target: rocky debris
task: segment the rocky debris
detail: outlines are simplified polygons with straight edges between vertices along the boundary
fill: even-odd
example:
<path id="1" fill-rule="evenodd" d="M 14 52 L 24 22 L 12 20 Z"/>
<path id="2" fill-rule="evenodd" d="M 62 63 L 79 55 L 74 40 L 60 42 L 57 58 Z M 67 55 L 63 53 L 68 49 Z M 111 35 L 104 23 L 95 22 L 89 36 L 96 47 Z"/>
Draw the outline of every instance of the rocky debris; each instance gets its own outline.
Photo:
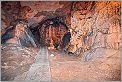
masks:
<path id="1" fill-rule="evenodd" d="M 9 80 L 9 81 L 14 79 L 14 77 L 25 72 L 29 70 L 30 65 L 34 63 L 35 59 L 34 57 L 37 55 L 37 50 L 36 50 L 32 48 L 21 47 L 20 45 L 14 44 L 4 44 L 6 45 L 2 45 L 1 48 L 1 66 L 2 64 L 1 71 L 2 81 L 6 81 Z"/>

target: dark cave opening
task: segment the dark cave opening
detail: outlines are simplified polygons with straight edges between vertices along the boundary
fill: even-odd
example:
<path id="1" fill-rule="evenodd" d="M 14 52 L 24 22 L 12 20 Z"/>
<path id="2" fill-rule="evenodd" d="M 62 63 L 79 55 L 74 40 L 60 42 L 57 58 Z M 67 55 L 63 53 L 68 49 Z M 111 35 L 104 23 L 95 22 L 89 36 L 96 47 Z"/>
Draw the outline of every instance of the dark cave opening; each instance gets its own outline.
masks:
<path id="1" fill-rule="evenodd" d="M 34 35 L 38 42 L 40 46 L 46 46 L 50 47 L 49 46 L 53 47 L 57 46 L 58 48 L 58 46 L 62 47 L 63 46 L 64 48 L 64 44 L 68 43 L 70 41 L 66 40 L 71 38 L 67 36 L 69 36 L 70 35 L 66 36 L 63 35 L 67 35 L 69 27 L 68 29 L 68 27 L 64 21 L 62 17 L 58 16 L 59 17 L 54 17 L 46 19 L 40 22 L 39 21 L 39 25 L 33 28 L 34 27 L 30 27 L 30 29 L 33 35 Z M 62 38 L 66 37 L 65 40 Z"/>
<path id="2" fill-rule="evenodd" d="M 33 46 L 34 48 L 33 43 L 37 45 L 36 47 L 45 46 L 57 48 L 57 47 L 62 48 L 64 48 L 69 41 L 70 41 L 71 35 L 72 34 L 68 34 L 69 32 L 68 27 L 64 21 L 62 17 L 58 16 L 59 17 L 54 17 L 46 19 L 38 23 L 39 24 L 35 27 L 31 26 L 27 26 L 27 28 L 25 28 L 23 36 L 20 36 L 19 39 L 21 43 L 22 46 L 26 46 L 26 47 L 30 46 L 30 47 Z M 8 40 L 15 37 L 15 33 L 17 24 L 23 24 L 23 25 L 27 23 L 26 21 L 21 19 L 18 19 L 13 22 L 11 22 L 11 24 L 4 34 L 3 34 L 1 38 L 2 40 L 2 42 L 0 43 L 5 44 L 7 41 Z M 29 44 L 32 43 L 31 46 Z M 29 38 L 30 37 L 32 38 Z"/>

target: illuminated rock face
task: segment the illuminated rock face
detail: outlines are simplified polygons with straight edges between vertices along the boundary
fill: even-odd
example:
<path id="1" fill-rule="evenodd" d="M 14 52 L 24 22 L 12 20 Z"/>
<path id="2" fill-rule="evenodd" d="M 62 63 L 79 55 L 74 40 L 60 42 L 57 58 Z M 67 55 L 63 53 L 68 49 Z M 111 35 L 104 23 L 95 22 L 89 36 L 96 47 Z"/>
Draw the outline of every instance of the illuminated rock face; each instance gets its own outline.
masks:
<path id="1" fill-rule="evenodd" d="M 70 12 L 72 2 L 60 2 L 56 1 L 52 2 L 44 2 L 40 1 L 42 2 L 19 2 L 20 6 L 19 11 L 18 10 L 19 14 L 17 15 L 19 19 L 23 19 L 28 21 L 28 25 L 33 27 L 40 24 L 37 24 L 41 22 L 44 20 L 51 18 L 60 16 L 63 17 L 63 21 L 65 22 L 68 27 L 70 27 L 70 22 L 71 24 L 70 18 L 71 10 Z M 44 43 L 49 43 L 48 40 L 48 39 L 51 40 L 50 45 L 54 46 L 53 45 L 53 42 L 54 44 L 56 40 L 57 41 L 61 42 L 61 40 L 65 32 L 63 31 L 65 30 L 57 31 L 61 26 L 60 25 L 56 27 L 53 26 L 51 29 L 43 29 L 45 30 L 45 33 L 41 34 L 41 31 L 40 30 L 44 30 L 42 29 L 41 29 L 41 25 L 39 30 L 40 33 L 40 34 L 38 41 L 42 42 L 43 39 L 46 42 Z M 3 9 L 2 7 L 3 12 L 6 10 L 7 5 L 4 5 L 3 3 Z M 9 18 L 9 15 L 10 17 L 9 13 L 12 14 L 14 13 L 12 12 L 5 12 Z M 8 26 L 4 26 L 2 31 L 3 33 L 1 34 L 4 34 L 4 28 L 6 28 L 6 27 L 11 25 L 9 24 L 7 25 Z M 14 20 L 8 20 L 9 22 L 10 23 Z M 40 38 L 42 37 L 41 35 L 44 35 L 44 38 Z M 15 10 L 11 9 L 9 9 L 13 11 Z M 7 4 L 9 5 L 9 3 L 4 3 Z M 4 14 L 1 15 L 4 17 Z M 4 21 L 1 22 L 5 23 Z M 4 19 L 7 20 L 7 18 Z M 4 25 L 3 23 L 2 25 Z M 50 28 L 49 26 L 48 28 Z M 16 5 L 15 6 L 16 8 Z M 5 10 L 4 9 L 5 7 Z M 56 28 L 58 29 L 55 29 Z M 51 34 L 48 34 L 49 33 Z"/>
<path id="2" fill-rule="evenodd" d="M 54 66 L 52 69 L 54 70 L 54 79 L 61 79 L 67 80 L 71 77 L 72 81 L 73 80 L 77 79 L 77 74 L 80 81 L 81 80 L 120 80 L 120 73 L 121 69 L 120 60 L 120 24 L 120 2 L 114 2 L 110 1 L 104 2 L 96 2 L 88 1 L 90 2 L 85 1 L 71 2 L 60 1 L 46 2 L 38 1 L 26 2 L 19 1 L 21 2 L 10 2 L 2 3 L 2 7 L 1 11 L 2 15 L 1 17 L 2 27 L 2 31 L 1 35 L 3 35 L 7 30 L 8 29 L 14 27 L 8 34 L 5 38 L 6 38 L 10 37 L 8 41 L 5 43 L 13 43 L 11 44 L 4 44 L 1 46 L 2 52 L 1 58 L 2 60 L 2 64 L 1 69 L 2 67 L 2 80 L 12 80 L 18 75 L 20 75 L 29 70 L 31 64 L 32 65 L 35 61 L 35 55 L 36 57 L 38 51 L 35 51 L 36 48 L 31 48 L 34 47 L 40 47 L 40 44 L 46 44 L 46 46 L 54 47 L 54 43 L 58 42 L 60 47 L 58 48 L 61 48 L 61 41 L 65 33 L 70 30 L 71 36 L 70 41 L 65 47 L 63 50 L 68 52 L 68 54 L 66 53 L 60 52 L 61 49 L 52 51 L 54 49 L 50 48 L 51 53 L 56 51 L 56 53 L 54 53 L 51 60 Z M 51 25 L 53 23 L 49 21 L 44 22 L 42 22 L 51 18 L 60 17 L 58 16 L 62 17 L 64 23 L 69 28 L 65 31 L 65 25 L 64 26 L 60 25 L 55 26 Z M 26 20 L 27 23 L 28 21 L 28 25 L 30 29 L 26 29 L 27 25 L 27 24 L 12 24 L 16 22 L 14 22 L 17 18 Z M 18 45 L 21 38 L 21 41 L 22 45 Z M 73 61 L 74 57 L 75 57 L 78 61 Z M 69 55 L 74 55 L 73 59 Z M 43 51 L 39 51 L 39 54 L 44 52 Z M 78 60 L 76 56 L 80 56 Z M 33 28 L 34 30 L 35 31 L 30 30 Z M 36 37 L 36 40 L 32 37 Z M 56 60 L 56 62 L 52 60 L 52 59 Z M 24 45 L 26 47 L 21 47 Z M 60 77 L 64 77 L 65 78 L 60 78 Z M 52 71 L 52 75 L 53 77 L 53 73 Z M 33 31 L 35 34 L 34 36 Z M 73 62 L 68 62 L 71 61 Z M 86 61 L 88 62 L 83 62 Z M 63 68 L 63 73 L 62 71 Z"/>
<path id="3" fill-rule="evenodd" d="M 44 43 L 48 44 L 46 45 L 52 47 L 54 46 L 54 43 L 59 42 L 60 46 L 61 45 L 61 41 L 66 31 L 63 26 L 62 29 L 60 25 L 60 27 L 56 27 L 50 26 L 47 28 L 46 28 L 45 32 L 46 30 L 45 34 L 45 38 Z"/>
<path id="4" fill-rule="evenodd" d="M 70 18 L 71 14 L 71 6 L 72 2 L 61 2 L 56 1 L 52 2 L 28 2 L 24 3 L 26 2 L 21 2 L 21 6 L 26 6 L 30 7 L 32 11 L 33 12 L 29 13 L 26 13 L 30 15 L 31 14 L 30 19 L 28 19 L 29 23 L 29 25 L 34 25 L 34 23 L 43 23 L 39 25 L 39 39 L 38 39 L 40 42 L 40 44 L 46 44 L 48 46 L 53 47 L 55 42 L 58 42 L 61 46 L 61 42 L 62 38 L 64 35 L 66 31 L 66 30 L 61 29 L 66 27 L 65 26 L 63 26 L 60 24 L 59 24 L 56 26 L 49 25 L 50 21 L 48 21 L 42 22 L 45 20 L 57 17 L 59 17 L 59 16 L 63 18 L 63 22 L 67 25 L 67 27 L 70 27 L 71 25 L 71 16 Z M 53 20 L 53 24 L 54 22 L 55 21 L 57 20 Z M 44 24 L 45 23 L 47 24 Z"/>
<path id="5" fill-rule="evenodd" d="M 48 2 L 43 1 L 35 2 L 37 1 L 33 2 L 35 1 L 31 2 L 20 2 L 22 7 L 28 7 L 29 10 L 29 7 L 31 11 L 29 12 L 28 13 L 26 8 L 24 8 L 26 13 L 25 18 L 27 18 L 27 15 L 29 19 L 27 20 L 31 21 L 30 24 L 30 25 L 36 22 L 41 22 L 42 20 L 52 17 L 61 16 L 65 17 L 63 18 L 67 20 L 64 21 L 68 24 L 66 25 L 70 25 L 71 21 L 70 23 L 70 19 L 71 7 L 72 2 L 67 2 L 63 1 L 65 2 L 61 1 L 63 2 L 56 1 Z"/>
<path id="6" fill-rule="evenodd" d="M 80 52 L 83 52 L 93 48 L 101 47 L 115 49 L 119 49 L 120 47 L 120 2 L 90 2 L 86 3 L 78 2 L 74 4 L 74 10 L 72 11 L 71 24 L 71 33 L 72 35 L 69 48 L 69 51 L 74 53 L 77 52 L 77 49 L 81 48 L 82 51 Z"/>
<path id="7" fill-rule="evenodd" d="M 65 23 L 67 25 L 71 32 L 71 39 L 69 45 L 66 47 L 68 51 L 74 53 L 76 52 L 81 53 L 93 48 L 102 47 L 115 49 L 119 49 L 120 45 L 120 2 L 114 2 L 110 1 L 106 2 L 95 2 L 91 1 L 87 2 L 60 2 L 56 1 L 52 2 L 43 2 L 39 1 L 41 2 L 13 2 L 5 4 L 2 5 L 2 30 L 3 28 L 2 32 L 3 34 L 5 30 L 3 29 L 6 28 L 8 25 L 9 27 L 10 22 L 18 18 L 20 18 L 24 19 L 28 21 L 29 26 L 34 26 L 38 25 L 38 23 L 49 18 L 58 16 L 62 16 Z M 65 32 L 63 34 L 63 31 L 59 31 L 60 33 L 57 32 L 58 29 L 54 29 L 47 27 L 50 28 L 46 30 L 45 33 L 44 38 L 45 36 L 45 43 L 51 42 L 49 44 L 53 46 L 54 41 L 58 39 L 59 43 L 60 42 Z M 14 17 L 9 19 L 10 15 Z M 11 8 L 7 8 L 9 7 L 7 6 L 11 6 Z M 19 9 L 14 9 L 17 8 Z"/>

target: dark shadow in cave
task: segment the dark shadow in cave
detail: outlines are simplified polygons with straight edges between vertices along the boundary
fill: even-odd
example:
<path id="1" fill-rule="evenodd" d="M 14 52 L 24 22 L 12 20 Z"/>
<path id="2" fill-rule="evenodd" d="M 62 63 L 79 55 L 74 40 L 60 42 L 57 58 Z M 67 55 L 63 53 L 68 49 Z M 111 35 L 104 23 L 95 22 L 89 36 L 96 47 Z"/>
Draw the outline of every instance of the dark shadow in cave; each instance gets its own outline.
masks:
<path id="1" fill-rule="evenodd" d="M 30 26 L 30 29 L 32 33 L 36 38 L 40 45 L 40 46 L 49 46 L 47 45 L 46 45 L 45 40 L 45 34 L 46 36 L 45 32 L 49 27 L 50 26 L 51 26 L 57 29 L 60 28 L 60 25 L 62 25 L 64 30 L 67 32 L 68 32 L 68 28 L 66 24 L 63 19 L 63 17 L 58 16 L 56 17 L 51 17 L 41 21 L 41 22 L 38 23 L 39 25 L 35 27 Z M 62 39 L 61 41 L 61 46 L 62 44 Z M 65 42 L 67 41 L 63 41 Z M 65 44 L 67 43 L 63 43 Z M 57 27 L 58 27 L 59 28 L 57 28 Z M 54 45 L 55 45 L 55 44 L 54 43 Z M 63 44 L 63 46 L 64 46 L 64 45 Z"/>
<path id="2" fill-rule="evenodd" d="M 21 22 L 21 21 L 26 22 L 26 21 L 22 19 L 18 19 L 16 20 L 11 22 L 10 25 L 11 26 L 6 27 L 5 32 L 5 33 L 1 35 L 1 44 L 7 43 L 6 42 L 7 40 L 14 37 L 15 29 L 16 25 Z"/>
<path id="3" fill-rule="evenodd" d="M 8 29 L 6 31 L 2 36 L 1 34 L 1 44 L 3 44 L 9 39 L 14 37 L 15 36 L 11 33 L 14 31 L 14 27 L 13 26 Z"/>
<path id="4" fill-rule="evenodd" d="M 57 16 L 59 17 L 54 17 L 46 19 L 38 23 L 39 25 L 35 27 L 31 26 L 27 28 L 26 29 L 25 31 L 27 32 L 29 36 L 31 36 L 36 43 L 36 44 L 38 47 L 43 46 L 49 46 L 47 45 L 46 45 L 45 38 L 46 40 L 45 35 L 46 35 L 45 31 L 50 29 L 49 28 L 51 25 L 52 27 L 57 29 L 62 27 L 59 26 L 62 25 L 64 30 L 66 31 L 64 32 L 63 36 L 60 41 L 56 42 L 55 41 L 53 45 L 55 48 L 58 44 L 56 43 L 60 43 L 60 44 L 60 47 L 61 45 L 63 49 L 69 41 L 71 36 L 70 34 L 70 37 L 66 34 L 70 33 L 68 32 L 68 28 L 63 19 L 63 17 Z M 25 21 L 23 20 L 19 19 L 13 22 L 15 23 L 11 25 L 10 26 L 7 30 L 6 28 L 6 32 L 1 36 L 1 42 L 2 44 L 6 43 L 7 40 L 13 38 L 14 36 L 15 28 L 18 23 L 22 21 Z M 27 41 L 28 43 L 28 39 L 25 37 L 28 37 L 24 35 L 21 39 L 20 41 L 23 41 L 21 42 L 22 44 L 22 45 L 26 46 L 28 45 Z M 48 45 L 50 43 L 49 41 Z M 41 33 L 42 32 L 44 33 Z"/>
<path id="5" fill-rule="evenodd" d="M 15 34 L 16 26 L 16 25 L 20 24 L 27 25 L 27 28 L 25 28 L 21 35 L 23 36 L 18 36 L 18 37 L 18 41 L 21 46 L 30 47 L 37 47 L 38 46 L 38 42 L 33 35 L 28 26 L 26 21 L 22 19 L 18 19 L 12 22 L 11 23 L 9 27 L 8 26 L 6 30 L 5 28 L 5 32 L 6 33 L 2 34 L 1 39 L 1 43 L 4 44 L 8 41 L 8 40 L 13 38 L 16 39 L 13 37 L 17 37 Z M 18 30 L 21 31 L 23 30 Z"/>

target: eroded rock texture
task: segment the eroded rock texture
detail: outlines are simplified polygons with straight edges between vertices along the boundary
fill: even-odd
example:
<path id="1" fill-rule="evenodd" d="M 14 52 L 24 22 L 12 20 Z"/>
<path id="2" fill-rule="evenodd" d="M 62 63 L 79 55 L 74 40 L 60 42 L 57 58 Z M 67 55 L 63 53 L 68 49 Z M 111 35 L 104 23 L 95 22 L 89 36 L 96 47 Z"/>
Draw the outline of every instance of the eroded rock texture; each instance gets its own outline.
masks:
<path id="1" fill-rule="evenodd" d="M 34 31 L 37 41 L 42 42 L 43 39 L 46 38 L 44 41 L 44 42 L 48 43 L 49 40 L 51 46 L 52 45 L 55 43 L 55 40 L 61 41 L 62 38 L 65 33 L 65 31 L 63 34 L 63 31 L 58 31 L 61 33 L 56 33 L 56 31 L 59 29 L 53 29 L 50 27 L 56 27 L 54 26 L 49 25 L 49 24 L 50 21 L 44 21 L 46 20 L 57 17 L 62 17 L 64 23 L 70 30 L 72 36 L 70 42 L 69 46 L 66 47 L 69 52 L 76 53 L 84 52 L 92 48 L 101 47 L 116 49 L 119 49 L 120 41 L 120 2 L 118 1 L 113 1 L 115 2 L 109 1 L 105 1 L 107 2 L 102 1 L 98 2 L 90 1 L 69 2 L 71 1 L 65 2 L 56 1 L 52 2 L 45 2 L 41 1 L 37 2 L 3 2 L 2 5 L 2 25 L 6 24 L 5 25 L 7 26 L 3 26 L 1 27 L 5 30 L 2 30 L 2 34 L 3 33 L 7 30 L 5 28 L 11 24 L 9 23 L 18 18 L 20 19 L 20 18 L 28 21 L 28 25 L 34 28 L 35 30 L 37 26 L 40 33 L 39 33 L 36 31 L 38 30 Z M 50 31 L 41 31 L 44 29 L 40 27 L 45 27 L 46 24 L 43 23 L 48 23 L 46 27 L 51 28 L 46 30 L 50 30 Z M 60 28 L 60 25 L 57 26 L 55 26 Z M 51 32 L 51 30 L 54 30 L 54 31 Z M 61 37 L 60 40 L 58 37 Z M 45 34 L 42 33 L 45 32 Z M 44 36 L 41 35 L 43 34 Z M 48 35 L 51 34 L 53 35 Z M 43 37 L 45 38 L 41 38 L 42 37 Z"/>
<path id="2" fill-rule="evenodd" d="M 2 80 L 13 80 L 17 75 L 21 75 L 24 72 L 28 70 L 30 65 L 34 62 L 34 58 L 37 51 L 33 51 L 30 47 L 39 47 L 43 44 L 49 47 L 53 47 L 57 48 L 57 44 L 59 47 L 64 49 L 58 49 L 69 53 L 62 53 L 68 56 L 71 55 L 83 57 L 79 61 L 73 64 L 72 62 L 67 63 L 63 62 L 62 67 L 59 66 L 59 64 L 54 65 L 54 74 L 53 76 L 58 75 L 54 79 L 63 80 L 61 79 L 67 80 L 68 78 L 73 79 L 75 74 L 78 75 L 79 80 L 120 80 L 120 24 L 120 1 L 105 1 L 107 2 L 101 1 L 80 1 L 74 2 L 70 1 L 64 2 L 66 1 L 55 1 L 51 2 L 35 1 L 13 1 L 11 2 L 3 1 L 1 7 L 1 17 L 2 29 L 1 33 L 2 37 L 2 43 L 6 43 L 2 46 Z M 68 61 L 66 56 L 66 59 L 62 56 L 62 61 Z M 65 37 L 64 36 L 70 31 L 69 36 Z M 58 71 L 59 68 L 65 70 L 63 73 L 62 70 Z M 70 73 L 68 74 L 67 70 L 71 69 Z M 57 53 L 53 56 L 58 56 Z M 81 60 L 86 61 L 81 63 Z M 23 21 L 17 21 L 21 19 Z M 24 48 L 28 46 L 30 48 Z M 6 44 L 7 43 L 13 43 L 11 44 Z M 61 78 L 58 77 L 61 75 Z M 66 77 L 64 76 L 62 75 L 66 75 Z M 71 74 L 70 76 L 67 75 Z M 83 75 L 86 74 L 86 76 Z M 70 35 L 71 32 L 71 37 Z"/>
<path id="3" fill-rule="evenodd" d="M 71 33 L 72 35 L 70 43 L 69 51 L 74 53 L 79 51 L 77 50 L 80 49 L 80 52 L 84 52 L 90 49 L 101 47 L 113 49 L 120 49 L 120 2 L 113 2 L 110 1 L 106 2 L 78 2 L 74 3 L 73 8 L 71 20 Z"/>
<path id="4" fill-rule="evenodd" d="M 9 25 L 10 27 L 10 24 L 11 22 L 17 20 L 15 19 L 19 18 L 20 8 L 21 7 L 20 2 L 13 2 L 15 1 L 8 2 L 10 1 L 6 2 L 2 1 L 4 2 L 1 2 L 2 6 L 1 4 L 1 20 L 2 30 L 2 34 L 6 31 L 5 27 L 6 29 Z"/>
<path id="5" fill-rule="evenodd" d="M 61 28 L 70 27 L 71 21 L 70 22 L 71 17 L 70 19 L 71 13 L 71 8 L 72 2 L 60 2 L 56 1 L 52 2 L 45 2 L 41 1 L 37 2 L 18 2 L 18 3 L 20 6 L 18 10 L 17 18 L 15 19 L 11 19 L 7 21 L 10 23 L 3 27 L 4 30 L 2 30 L 2 36 L 6 31 L 5 27 L 6 29 L 11 28 L 9 27 L 14 25 L 12 25 L 14 20 L 18 19 L 22 19 L 27 21 L 30 28 L 32 28 L 33 35 L 36 37 L 37 41 L 43 44 L 45 43 L 49 43 L 48 44 L 53 46 L 53 44 L 57 41 L 61 42 L 62 38 L 66 31 L 66 30 L 61 29 Z M 2 11 L 3 9 L 2 13 L 4 13 L 5 12 L 5 14 L 2 14 L 2 18 L 3 17 L 7 14 L 8 18 L 12 13 L 12 16 L 14 12 L 6 12 L 4 11 L 8 11 L 7 10 L 8 5 L 14 4 L 13 6 L 16 8 L 18 8 L 16 4 L 14 3 L 16 2 L 11 3 L 13 2 L 2 2 Z M 58 18 L 56 17 L 61 17 L 61 21 L 62 21 L 63 18 L 63 22 L 59 22 L 61 23 L 60 24 L 56 24 L 60 21 L 60 19 L 57 23 L 55 18 Z M 5 19 L 1 21 L 4 23 L 6 23 L 3 21 L 8 19 L 6 17 Z M 53 26 L 48 22 L 52 22 L 53 20 Z M 13 11 L 16 9 L 10 9 L 9 10 Z M 47 27 L 50 29 L 45 29 L 45 27 Z M 51 21 L 47 21 L 49 20 L 51 19 Z M 2 25 L 4 25 L 3 23 Z M 44 30 L 43 28 L 44 26 Z M 34 32 L 33 30 L 34 28 Z M 52 31 L 53 30 L 55 31 Z"/>
<path id="6" fill-rule="evenodd" d="M 30 19 L 28 21 L 30 26 L 33 27 L 37 27 L 38 30 L 39 28 L 39 34 L 36 30 L 34 35 L 36 35 L 38 40 L 40 43 L 41 44 L 46 44 L 48 46 L 53 47 L 53 46 L 58 40 L 59 45 L 61 45 L 61 42 L 62 38 L 68 29 L 67 30 L 64 28 L 68 27 L 69 28 L 71 24 L 71 17 L 70 19 L 71 13 L 71 8 L 72 2 L 59 2 L 56 1 L 52 2 L 25 2 L 27 3 L 21 2 L 22 7 L 23 6 L 27 6 L 30 7 L 33 12 L 32 11 Z M 31 7 L 30 5 L 31 3 Z M 47 5 L 49 6 L 46 6 Z M 37 36 L 38 35 L 40 36 Z"/>
<path id="7" fill-rule="evenodd" d="M 68 30 L 70 30 L 71 34 L 71 36 L 70 43 L 65 47 L 67 51 L 72 53 L 79 54 L 80 54 L 88 50 L 100 47 L 101 47 L 120 50 L 120 2 L 118 1 L 113 1 L 115 2 L 110 1 L 102 2 L 104 1 L 97 2 L 93 1 L 65 2 L 56 1 L 52 2 L 44 2 L 41 1 L 37 2 L 2 2 L 2 25 L 6 24 L 6 26 L 2 26 L 3 30 L 2 29 L 2 34 L 7 30 L 4 28 L 11 28 L 9 27 L 8 27 L 12 21 L 18 18 L 21 19 L 28 21 L 28 24 L 30 28 L 35 30 L 31 30 L 33 35 L 40 44 L 46 44 L 50 46 L 54 46 L 54 45 L 57 41 L 62 46 L 61 42 L 63 37 Z M 65 28 L 65 27 L 69 28 L 67 30 L 63 30 L 60 28 Z M 59 17 L 58 21 L 57 22 L 57 18 Z M 9 19 L 5 17 L 10 17 Z"/>

